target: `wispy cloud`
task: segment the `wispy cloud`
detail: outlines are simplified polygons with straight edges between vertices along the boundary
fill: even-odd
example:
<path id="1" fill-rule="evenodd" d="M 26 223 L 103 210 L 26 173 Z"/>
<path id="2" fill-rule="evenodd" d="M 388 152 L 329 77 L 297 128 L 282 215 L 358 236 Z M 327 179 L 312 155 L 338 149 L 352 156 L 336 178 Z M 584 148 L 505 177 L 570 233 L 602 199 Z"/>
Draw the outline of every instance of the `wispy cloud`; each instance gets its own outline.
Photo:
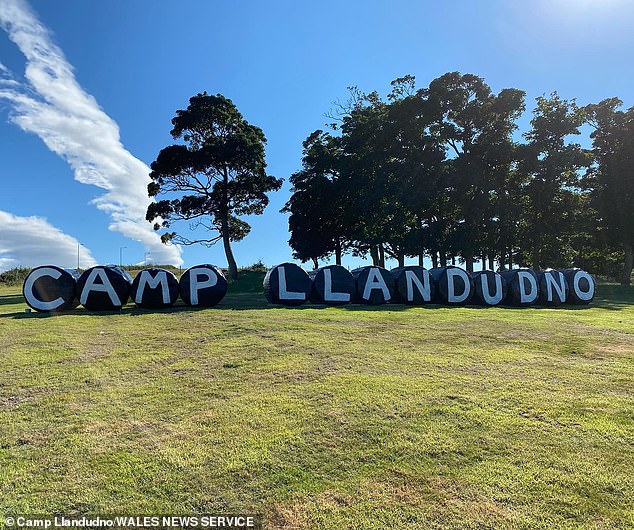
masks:
<path id="1" fill-rule="evenodd" d="M 118 125 L 100 107 L 94 97 L 84 91 L 75 79 L 72 68 L 59 47 L 52 41 L 48 30 L 42 25 L 26 2 L 19 0 L 1 0 L 0 5 L 0 25 L 26 58 L 25 83 L 16 86 L 0 82 L 0 97 L 12 102 L 11 121 L 26 131 L 38 135 L 51 150 L 66 160 L 72 167 L 76 181 L 97 186 L 108 191 L 93 201 L 97 208 L 110 214 L 112 221 L 109 228 L 142 243 L 155 263 L 182 264 L 181 252 L 177 246 L 165 246 L 145 218 L 145 212 L 150 200 L 147 195 L 150 168 L 125 149 L 120 140 Z M 8 74 L 5 67 L 1 72 Z"/>
<path id="2" fill-rule="evenodd" d="M 34 216 L 30 217 L 20 217 L 0 210 L 0 255 L 0 271 L 20 266 L 31 267 L 46 264 L 51 264 L 66 267 L 76 267 L 77 259 L 78 241 L 50 224 L 43 218 Z M 93 267 L 96 263 L 90 252 L 84 247 L 80 247 L 80 263 L 82 268 Z"/>

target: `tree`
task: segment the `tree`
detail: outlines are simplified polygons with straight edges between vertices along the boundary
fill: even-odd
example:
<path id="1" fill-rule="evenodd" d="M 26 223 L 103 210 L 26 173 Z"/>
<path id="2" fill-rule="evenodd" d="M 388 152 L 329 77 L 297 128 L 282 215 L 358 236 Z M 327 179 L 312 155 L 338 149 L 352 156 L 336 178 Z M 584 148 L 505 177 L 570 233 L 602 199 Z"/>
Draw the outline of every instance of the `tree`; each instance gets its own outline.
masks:
<path id="1" fill-rule="evenodd" d="M 510 182 L 509 176 L 514 154 L 512 134 L 517 127 L 515 122 L 524 110 L 524 92 L 516 89 L 504 89 L 496 96 L 483 79 L 475 75 L 450 72 L 432 81 L 426 94 L 431 107 L 437 107 L 438 121 L 431 129 L 451 153 L 449 180 L 450 203 L 454 206 L 451 235 L 447 238 L 453 254 L 460 253 L 466 262 L 467 269 L 472 272 L 474 259 L 479 253 L 484 257 L 487 253 L 492 263 L 496 247 L 502 246 L 502 239 L 508 240 L 507 225 L 512 221 L 508 218 L 511 210 L 507 207 Z M 501 219 L 498 207 L 502 209 L 506 218 Z"/>
<path id="2" fill-rule="evenodd" d="M 591 137 L 593 141 L 593 152 L 596 164 L 588 171 L 587 182 L 591 190 L 592 202 L 599 215 L 599 226 L 605 228 L 610 243 L 622 246 L 624 253 L 623 269 L 621 277 L 621 285 L 630 285 L 634 258 L 634 107 L 624 111 L 618 110 L 622 103 L 618 98 L 609 98 L 597 104 L 585 107 L 589 122 L 594 128 Z"/>
<path id="3" fill-rule="evenodd" d="M 162 241 L 188 245 L 199 243 L 210 246 L 222 239 L 231 278 L 237 278 L 237 268 L 230 242 L 242 240 L 250 231 L 250 226 L 239 216 L 262 213 L 269 201 L 266 193 L 277 190 L 281 187 L 283 181 L 267 174 L 264 148 L 266 140 L 261 129 L 248 123 L 230 100 L 219 94 L 214 96 L 205 92 L 190 98 L 187 110 L 178 110 L 172 120 L 173 128 L 170 133 L 174 139 L 183 139 L 184 144 L 171 145 L 161 150 L 156 160 L 152 163 L 148 191 L 150 198 L 162 195 L 168 198 L 149 204 L 146 219 L 154 224 L 154 230 L 169 228 L 179 221 L 191 221 L 190 230 L 203 229 L 213 233 L 206 237 L 190 239 L 175 231 L 162 233 Z"/>
<path id="4" fill-rule="evenodd" d="M 304 149 L 302 163 L 303 169 L 295 173 L 290 178 L 292 195 L 281 212 L 290 214 L 289 218 L 290 244 L 295 258 L 303 261 L 311 260 L 317 269 L 319 259 L 325 258 L 334 253 L 337 265 L 341 265 L 342 252 L 347 246 L 347 234 L 349 223 L 345 218 L 354 212 L 349 206 L 344 188 L 341 181 L 339 168 L 341 160 L 339 150 L 339 139 L 318 129 L 311 134 L 303 144 Z"/>
<path id="5" fill-rule="evenodd" d="M 569 142 L 568 136 L 580 134 L 579 128 L 585 119 L 583 113 L 574 102 L 565 100 L 554 93 L 548 98 L 538 96 L 531 123 L 532 129 L 524 135 L 528 141 L 522 148 L 520 171 L 527 180 L 523 196 L 524 214 L 521 231 L 522 246 L 521 261 L 535 268 L 568 266 L 572 264 L 574 252 L 572 241 L 577 229 L 578 213 L 582 205 L 580 192 L 581 182 L 579 171 L 589 164 L 589 154 L 577 144 Z"/>

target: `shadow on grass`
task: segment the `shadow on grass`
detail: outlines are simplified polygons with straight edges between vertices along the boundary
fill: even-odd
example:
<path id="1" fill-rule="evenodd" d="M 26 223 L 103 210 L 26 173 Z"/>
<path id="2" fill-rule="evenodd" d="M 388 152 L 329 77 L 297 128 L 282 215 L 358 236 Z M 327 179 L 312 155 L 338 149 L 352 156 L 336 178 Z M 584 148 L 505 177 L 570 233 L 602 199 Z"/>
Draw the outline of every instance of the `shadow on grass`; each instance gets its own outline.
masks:
<path id="1" fill-rule="evenodd" d="M 252 292 L 234 292 L 230 291 L 219 305 L 209 308 L 196 308 L 185 305 L 180 299 L 173 307 L 158 309 L 140 309 L 130 304 L 117 311 L 90 311 L 80 308 L 59 313 L 35 312 L 16 312 L 0 314 L 0 318 L 47 318 L 65 316 L 89 316 L 118 315 L 139 316 L 151 313 L 159 314 L 166 313 L 193 313 L 208 309 L 219 311 L 272 310 L 287 309 L 283 306 L 270 304 L 261 293 Z M 594 300 L 588 305 L 563 305 L 555 307 L 536 306 L 524 307 L 518 307 L 502 305 L 493 307 L 471 305 L 463 306 L 450 306 L 435 304 L 429 304 L 414 306 L 399 304 L 371 305 L 351 304 L 330 308 L 332 310 L 355 311 L 381 311 L 385 312 L 406 311 L 417 308 L 430 309 L 461 307 L 483 311 L 499 308 L 507 310 L 523 311 L 540 310 L 557 310 L 576 311 L 596 308 L 608 310 L 621 310 L 634 306 L 634 287 L 625 287 L 614 285 L 600 285 Z M 23 295 L 5 295 L 0 297 L 0 306 L 25 303 Z M 295 310 L 327 309 L 325 305 L 304 304 L 300 306 L 289 308 Z"/>
<path id="2" fill-rule="evenodd" d="M 12 305 L 20 303 L 24 303 L 24 299 L 22 295 L 20 294 L 16 294 L 14 295 L 4 295 L 0 296 L 0 306 L 7 305 Z"/>

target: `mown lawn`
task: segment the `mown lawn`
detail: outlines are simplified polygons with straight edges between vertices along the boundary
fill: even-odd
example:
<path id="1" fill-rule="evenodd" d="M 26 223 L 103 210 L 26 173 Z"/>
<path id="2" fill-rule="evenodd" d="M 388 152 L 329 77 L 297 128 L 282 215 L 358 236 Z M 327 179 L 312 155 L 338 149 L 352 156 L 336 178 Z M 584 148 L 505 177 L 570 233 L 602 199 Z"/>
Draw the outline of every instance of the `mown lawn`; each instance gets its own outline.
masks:
<path id="1" fill-rule="evenodd" d="M 259 292 L 261 277 L 252 276 L 233 286 L 222 304 L 215 309 L 144 312 L 130 308 L 119 314 L 91 314 L 81 309 L 59 316 L 26 315 L 19 288 L 0 288 L 0 513 L 128 514 L 261 512 L 268 528 L 369 529 L 444 528 L 634 528 L 634 291 L 603 285 L 593 306 L 581 309 L 514 309 L 369 307 L 280 309 L 269 306 Z"/>

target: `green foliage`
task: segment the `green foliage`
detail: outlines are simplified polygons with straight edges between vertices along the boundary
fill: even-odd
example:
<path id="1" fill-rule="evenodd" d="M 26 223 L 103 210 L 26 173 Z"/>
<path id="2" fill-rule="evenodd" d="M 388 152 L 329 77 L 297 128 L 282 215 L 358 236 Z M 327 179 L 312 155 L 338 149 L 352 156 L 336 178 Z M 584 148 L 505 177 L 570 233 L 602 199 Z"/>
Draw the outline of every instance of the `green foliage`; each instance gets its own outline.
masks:
<path id="1" fill-rule="evenodd" d="M 0 284 L 12 286 L 15 285 L 21 285 L 25 279 L 31 271 L 31 268 L 20 267 L 16 267 L 0 273 Z"/>
<path id="2" fill-rule="evenodd" d="M 605 233 L 610 244 L 621 246 L 624 254 L 624 262 L 620 276 L 622 284 L 630 285 L 634 258 L 634 107 L 624 111 L 618 110 L 622 103 L 618 98 L 609 98 L 597 104 L 585 107 L 588 119 L 594 130 L 591 134 L 595 163 L 588 172 L 585 183 L 591 191 L 592 203 L 598 214 L 598 226 L 605 229 Z"/>
<path id="3" fill-rule="evenodd" d="M 495 94 L 479 76 L 449 72 L 432 81 L 427 88 L 417 89 L 413 75 L 394 80 L 385 101 L 377 92 L 364 93 L 352 86 L 350 101 L 339 108 L 332 134 L 317 130 L 304 143 L 303 168 L 291 176 L 292 196 L 282 211 L 289 214 L 290 244 L 297 259 L 315 261 L 346 252 L 364 257 L 369 252 L 375 264 L 383 265 L 386 256 L 399 259 L 430 256 L 435 267 L 455 258 L 471 270 L 475 259 L 487 260 L 489 268 L 521 264 L 537 268 L 578 266 L 584 263 L 595 273 L 614 275 L 616 255 L 626 263 L 622 278 L 630 278 L 634 256 L 634 143 L 634 111 L 618 112 L 619 100 L 613 99 L 583 108 L 556 95 L 537 97 L 530 130 L 523 135 L 523 141 L 516 141 L 517 121 L 525 109 L 524 92 L 510 87 Z M 571 140 L 589 119 L 594 128 L 592 153 Z"/>
<path id="4" fill-rule="evenodd" d="M 281 188 L 282 180 L 267 174 L 264 149 L 266 139 L 261 129 L 248 123 L 242 116 L 232 101 L 219 94 L 214 96 L 203 93 L 190 98 L 188 109 L 176 111 L 171 134 L 174 139 L 182 139 L 184 144 L 171 145 L 163 149 L 151 166 L 151 182 L 148 186 L 149 197 L 166 196 L 167 198 L 150 203 L 146 217 L 156 230 L 167 229 L 182 221 L 187 221 L 191 229 L 201 229 L 210 232 L 206 238 L 191 238 L 175 231 L 163 232 L 161 241 L 189 245 L 197 243 L 209 246 L 222 239 L 231 276 L 235 278 L 237 270 L 230 243 L 242 240 L 250 232 L 250 226 L 241 216 L 262 214 L 269 200 L 266 194 Z"/>

